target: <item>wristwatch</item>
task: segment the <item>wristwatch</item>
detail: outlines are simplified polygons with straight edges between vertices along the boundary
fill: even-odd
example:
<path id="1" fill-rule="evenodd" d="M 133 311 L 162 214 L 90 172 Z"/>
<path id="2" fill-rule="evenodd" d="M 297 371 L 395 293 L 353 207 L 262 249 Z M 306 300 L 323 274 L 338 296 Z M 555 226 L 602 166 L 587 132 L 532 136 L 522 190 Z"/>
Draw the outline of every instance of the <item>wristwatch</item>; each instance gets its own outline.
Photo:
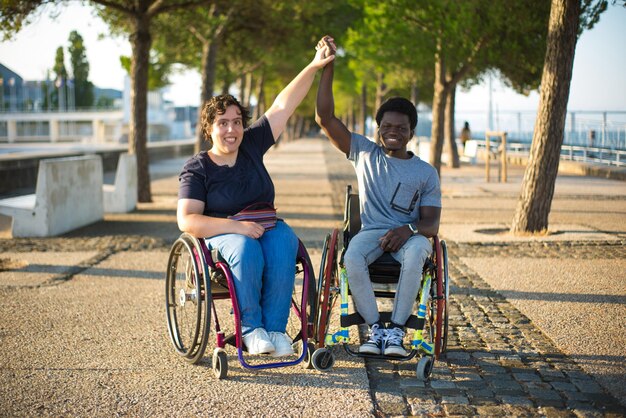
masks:
<path id="1" fill-rule="evenodd" d="M 412 235 L 417 235 L 419 232 L 417 227 L 414 223 L 411 223 L 407 224 L 412 233 Z"/>

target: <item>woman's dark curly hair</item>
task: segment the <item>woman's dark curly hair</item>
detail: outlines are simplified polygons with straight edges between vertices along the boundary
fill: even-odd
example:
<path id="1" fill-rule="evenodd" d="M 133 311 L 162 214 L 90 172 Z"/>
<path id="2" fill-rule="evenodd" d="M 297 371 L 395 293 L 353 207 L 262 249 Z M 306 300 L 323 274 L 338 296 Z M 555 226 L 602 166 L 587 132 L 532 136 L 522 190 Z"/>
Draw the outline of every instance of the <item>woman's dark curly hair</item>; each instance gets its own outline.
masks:
<path id="1" fill-rule="evenodd" d="M 201 112 L 201 126 L 204 134 L 207 141 L 211 142 L 211 127 L 216 118 L 215 116 L 224 114 L 226 110 L 229 106 L 234 105 L 238 107 L 241 113 L 243 125 L 244 129 L 247 128 L 250 117 L 250 111 L 245 107 L 233 96 L 229 94 L 225 94 L 221 95 L 215 96 L 203 105 Z"/>

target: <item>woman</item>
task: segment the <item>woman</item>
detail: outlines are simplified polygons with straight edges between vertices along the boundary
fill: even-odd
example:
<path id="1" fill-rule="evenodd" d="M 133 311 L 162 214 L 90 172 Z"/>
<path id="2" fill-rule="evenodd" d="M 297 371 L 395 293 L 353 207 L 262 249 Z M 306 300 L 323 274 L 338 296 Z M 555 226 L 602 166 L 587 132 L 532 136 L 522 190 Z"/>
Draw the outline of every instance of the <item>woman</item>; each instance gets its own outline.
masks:
<path id="1" fill-rule="evenodd" d="M 209 151 L 199 153 L 186 162 L 180 177 L 177 219 L 180 230 L 205 239 L 209 249 L 218 249 L 231 268 L 241 314 L 243 341 L 250 354 L 268 353 L 275 357 L 293 354 L 292 342 L 285 333 L 288 319 L 295 276 L 295 263 L 299 240 L 289 226 L 279 219 L 271 230 L 253 221 L 228 219 L 253 204 L 266 202 L 273 205 L 275 195 L 273 183 L 263 163 L 263 156 L 283 131 L 289 118 L 307 94 L 318 70 L 334 59 L 334 55 L 327 53 L 327 48 L 317 49 L 315 57 L 279 94 L 272 105 L 260 119 L 247 128 L 249 113 L 233 96 L 223 95 L 212 98 L 202 109 L 202 127 L 207 137 L 211 138 L 212 146 Z"/>

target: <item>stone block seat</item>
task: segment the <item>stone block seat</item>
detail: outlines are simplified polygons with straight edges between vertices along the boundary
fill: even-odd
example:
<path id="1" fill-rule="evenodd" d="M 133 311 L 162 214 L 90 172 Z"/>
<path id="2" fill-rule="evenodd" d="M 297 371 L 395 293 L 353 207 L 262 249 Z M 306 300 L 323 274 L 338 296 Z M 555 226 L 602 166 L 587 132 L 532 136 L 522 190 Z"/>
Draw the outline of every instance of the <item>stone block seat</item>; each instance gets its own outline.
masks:
<path id="1" fill-rule="evenodd" d="M 119 158 L 115 176 L 114 184 L 103 184 L 103 195 L 104 211 L 107 213 L 125 213 L 133 211 L 136 207 L 137 203 L 137 163 L 136 156 L 126 153 L 121 153 Z"/>
<path id="2" fill-rule="evenodd" d="M 39 164 L 36 188 L 34 194 L 0 199 L 0 214 L 12 217 L 11 228 L 12 237 L 46 237 L 58 235 L 103 219 L 103 196 L 102 192 L 103 178 L 102 161 L 100 156 L 94 155 L 47 159 L 41 160 Z"/>

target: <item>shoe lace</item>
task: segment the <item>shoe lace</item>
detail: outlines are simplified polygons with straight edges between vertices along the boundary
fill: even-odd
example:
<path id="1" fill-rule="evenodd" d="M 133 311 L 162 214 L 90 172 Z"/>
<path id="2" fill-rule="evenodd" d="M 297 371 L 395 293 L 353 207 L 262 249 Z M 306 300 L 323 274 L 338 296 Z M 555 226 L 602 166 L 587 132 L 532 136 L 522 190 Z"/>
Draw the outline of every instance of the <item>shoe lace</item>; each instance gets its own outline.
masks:
<path id="1" fill-rule="evenodd" d="M 369 341 L 377 343 L 381 342 L 384 338 L 384 333 L 382 329 L 381 330 L 378 324 L 373 324 L 371 327 L 371 333 L 370 331 Z"/>
<path id="2" fill-rule="evenodd" d="M 386 341 L 391 344 L 396 345 L 401 345 L 403 340 L 404 334 L 404 333 L 401 329 L 397 328 L 393 328 L 389 330 L 388 329 Z"/>

